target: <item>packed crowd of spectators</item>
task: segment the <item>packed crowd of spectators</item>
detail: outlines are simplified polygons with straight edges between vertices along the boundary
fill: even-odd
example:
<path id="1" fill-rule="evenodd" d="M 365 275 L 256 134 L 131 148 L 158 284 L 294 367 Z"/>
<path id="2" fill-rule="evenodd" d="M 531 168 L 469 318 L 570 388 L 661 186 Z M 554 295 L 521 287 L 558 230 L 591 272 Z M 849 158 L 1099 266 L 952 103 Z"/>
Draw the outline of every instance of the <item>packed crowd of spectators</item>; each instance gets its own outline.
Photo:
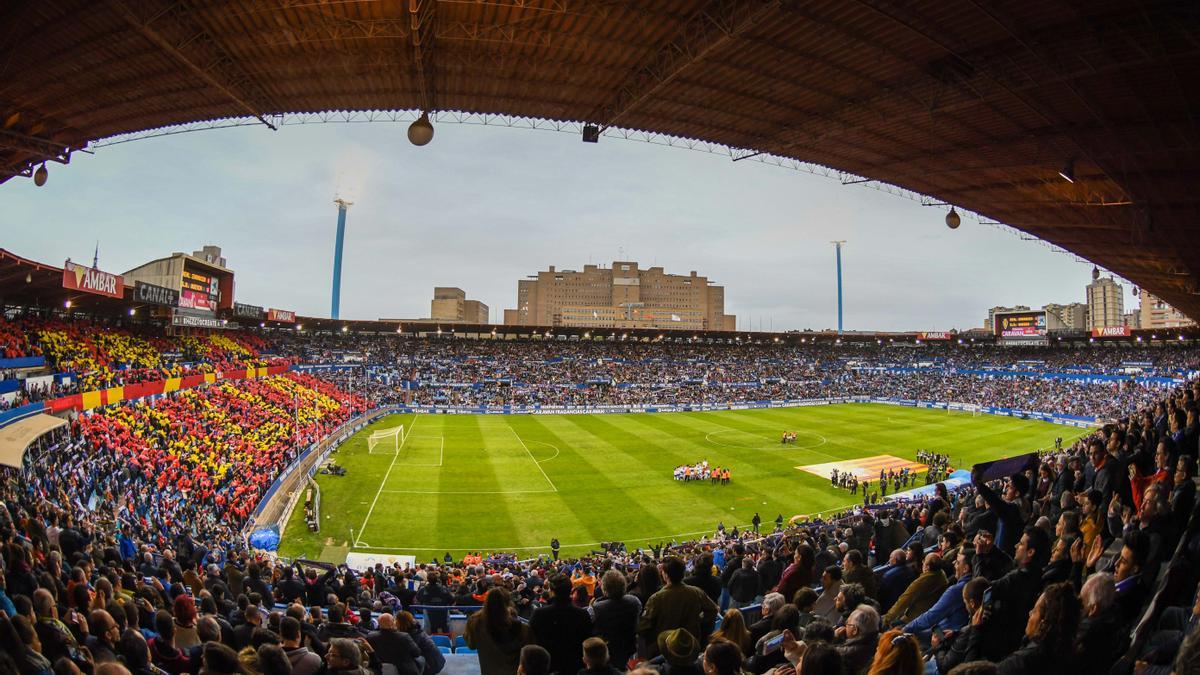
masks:
<path id="1" fill-rule="evenodd" d="M 385 665 L 407 675 L 434 675 L 444 664 L 429 635 L 455 629 L 446 606 L 458 605 L 472 612 L 462 632 L 484 675 L 603 672 L 610 666 L 674 674 L 983 673 L 1105 672 L 1131 649 L 1122 671 L 1194 673 L 1200 660 L 1200 597 L 1196 593 L 1200 546 L 1192 520 L 1196 509 L 1195 419 L 1200 383 L 1166 392 L 1159 400 L 1065 448 L 1038 455 L 1024 471 L 990 482 L 977 472 L 971 486 L 812 521 L 792 523 L 762 538 L 748 530 L 639 550 L 617 547 L 568 560 L 475 554 L 468 563 L 450 558 L 406 568 L 380 565 L 357 572 L 343 566 L 295 565 L 245 552 L 202 524 L 237 521 L 194 485 L 186 495 L 171 481 L 148 480 L 150 465 L 123 466 L 131 461 L 161 462 L 177 441 L 210 434 L 232 441 L 229 422 L 245 431 L 273 425 L 256 417 L 258 407 L 286 409 L 289 383 L 319 386 L 313 380 L 274 378 L 238 393 L 208 388 L 247 404 L 230 412 L 250 419 L 153 421 L 153 410 L 105 415 L 106 425 L 146 416 L 152 440 L 141 444 L 113 438 L 122 465 L 87 464 L 96 454 L 47 449 L 23 472 L 6 474 L 0 511 L 4 575 L 0 577 L 0 640 L 15 647 L 0 653 L 0 668 L 25 673 L 88 671 L 159 673 L 381 672 Z M 1160 577 L 1171 581 L 1138 644 L 1129 642 Z M 164 500 L 175 505 L 149 518 L 137 513 Z M 79 499 L 90 490 L 107 506 L 92 510 Z M 113 432 L 110 425 L 77 429 L 81 437 Z M 113 504 L 119 516 L 116 527 L 103 523 Z M 214 476 L 220 467 L 201 464 L 200 476 Z M 190 447 L 175 456 L 186 465 Z"/>
<path id="2" fill-rule="evenodd" d="M 124 532 L 143 541 L 162 542 L 183 531 L 227 547 L 237 543 L 237 533 L 274 479 L 303 449 L 368 407 L 365 401 L 336 390 L 332 385 L 302 374 L 293 373 L 283 376 L 234 382 L 224 381 L 207 387 L 185 390 L 154 400 L 143 399 L 105 407 L 77 417 L 68 428 L 69 433 L 30 453 L 21 486 L 28 496 L 81 507 L 117 519 Z"/>
<path id="3" fill-rule="evenodd" d="M 317 377 L 302 374 L 229 382 L 99 409 L 41 441 L 21 471 L 3 470 L 0 488 L 0 672 L 359 673 L 393 668 L 404 675 L 435 675 L 445 663 L 430 634 L 456 630 L 446 605 L 472 612 L 461 632 L 485 675 L 606 673 L 633 667 L 671 675 L 856 673 L 1105 672 L 1132 648 L 1139 672 L 1196 672 L 1200 658 L 1200 597 L 1196 594 L 1200 544 L 1193 527 L 1200 384 L 1176 387 L 1016 376 L 998 371 L 1117 373 L 1130 361 L 1150 361 L 1156 374 L 1194 372 L 1195 353 L 1187 349 L 995 350 L 877 347 L 451 341 L 286 335 L 268 347 L 272 353 L 306 362 L 341 361 L 359 365 Z M 1071 446 L 1042 454 L 1025 470 L 997 482 L 976 478 L 965 488 L 794 523 L 761 538 L 749 526 L 687 542 L 665 542 L 647 549 L 613 548 L 574 558 L 501 555 L 363 570 L 280 561 L 245 549 L 238 530 L 267 487 L 298 451 L 360 411 L 389 402 L 585 403 L 703 402 L 858 395 L 942 400 L 1111 418 L 1115 421 Z M 261 357 L 268 344 L 226 334 L 185 338 L 168 345 L 127 332 L 46 324 L 19 333 L 25 346 L 1 345 L 7 354 L 39 349 L 57 365 L 88 363 L 99 373 L 160 369 L 173 349 L 214 367 Z M 1161 576 L 1172 583 L 1143 640 L 1131 645 L 1130 636 Z M 1184 540 L 1171 574 L 1160 572 Z M 14 340 L 11 325 L 0 324 L 0 340 Z M 992 370 L 996 374 L 965 374 L 953 369 Z"/>
<path id="4" fill-rule="evenodd" d="M 271 343 L 261 335 L 244 331 L 212 332 L 206 335 L 167 336 L 156 326 L 117 326 L 80 319 L 48 319 L 29 316 L 10 320 L 0 318 L 0 358 L 44 356 L 49 372 L 70 376 L 49 385 L 40 384 L 24 387 L 21 393 L 27 403 L 80 392 L 222 370 L 264 366 L 272 362 L 284 362 L 268 355 Z M 17 375 L 15 370 L 0 371 L 3 380 Z"/>

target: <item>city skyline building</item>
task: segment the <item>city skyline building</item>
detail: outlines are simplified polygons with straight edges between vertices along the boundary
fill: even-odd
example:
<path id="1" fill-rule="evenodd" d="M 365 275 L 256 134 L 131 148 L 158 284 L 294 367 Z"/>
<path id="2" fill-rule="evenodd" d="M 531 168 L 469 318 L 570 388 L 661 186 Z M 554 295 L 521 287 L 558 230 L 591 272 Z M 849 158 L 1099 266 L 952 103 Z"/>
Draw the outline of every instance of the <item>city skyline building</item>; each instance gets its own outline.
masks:
<path id="1" fill-rule="evenodd" d="M 641 268 L 636 261 L 614 261 L 611 267 L 589 264 L 579 271 L 569 269 L 559 270 L 554 266 L 518 281 L 516 308 L 504 310 L 504 325 L 565 326 L 607 328 L 656 328 L 690 330 L 736 330 L 736 316 L 725 313 L 725 289 L 693 270 L 688 275 L 668 274 L 660 267 Z"/>

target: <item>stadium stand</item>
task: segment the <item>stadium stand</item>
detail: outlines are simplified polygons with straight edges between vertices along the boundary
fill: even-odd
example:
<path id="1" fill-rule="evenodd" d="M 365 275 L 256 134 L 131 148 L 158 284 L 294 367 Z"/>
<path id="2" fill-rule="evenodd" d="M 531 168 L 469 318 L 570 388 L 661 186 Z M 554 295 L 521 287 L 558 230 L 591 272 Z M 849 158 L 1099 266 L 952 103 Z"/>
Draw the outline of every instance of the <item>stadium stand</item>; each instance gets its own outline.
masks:
<path id="1" fill-rule="evenodd" d="M 37 441 L 20 469 L 3 469 L 0 516 L 4 571 L 0 579 L 0 632 L 14 648 L 0 653 L 0 670 L 46 672 L 63 658 L 90 673 L 109 660 L 171 671 L 272 672 L 286 659 L 294 672 L 439 672 L 509 672 L 526 643 L 547 648 L 552 671 L 580 670 L 585 638 L 604 637 L 608 656 L 592 650 L 588 665 L 607 658 L 620 669 L 636 661 L 663 671 L 696 667 L 701 651 L 716 659 L 728 640 L 746 655 L 746 672 L 785 675 L 829 662 L 852 673 L 949 672 L 962 663 L 987 659 L 1010 673 L 1045 673 L 1081 666 L 1121 672 L 1164 672 L 1196 660 L 1200 518 L 1196 518 L 1197 384 L 1193 349 L 1087 350 L 918 349 L 872 345 L 789 348 L 732 345 L 423 341 L 387 336 L 303 336 L 292 333 L 197 335 L 183 339 L 66 322 L 44 322 L 35 331 L 4 331 L 6 354 L 48 354 L 48 371 L 86 362 L 99 381 L 121 376 L 127 365 L 159 369 L 177 348 L 203 368 L 277 356 L 299 367 L 353 354 L 351 370 L 218 379 L 197 387 L 95 407 Z M 1011 477 L 948 489 L 942 486 L 871 509 L 854 509 L 810 521 L 786 522 L 761 536 L 743 528 L 634 551 L 618 545 L 578 558 L 521 560 L 505 551 L 369 571 L 279 558 L 248 548 L 239 530 L 268 487 L 303 448 L 380 404 L 438 401 L 457 382 L 481 386 L 505 377 L 529 402 L 705 400 L 728 402 L 773 391 L 790 396 L 852 393 L 966 400 L 991 405 L 1101 414 L 1109 423 Z"/>

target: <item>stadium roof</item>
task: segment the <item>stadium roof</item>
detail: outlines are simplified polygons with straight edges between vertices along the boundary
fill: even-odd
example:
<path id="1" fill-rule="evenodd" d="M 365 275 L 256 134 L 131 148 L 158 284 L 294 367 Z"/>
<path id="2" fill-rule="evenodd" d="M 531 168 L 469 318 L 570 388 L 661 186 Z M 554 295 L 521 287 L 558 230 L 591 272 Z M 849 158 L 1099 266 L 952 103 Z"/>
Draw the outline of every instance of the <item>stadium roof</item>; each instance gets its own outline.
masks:
<path id="1" fill-rule="evenodd" d="M 61 161 L 98 138 L 207 120 L 249 116 L 273 126 L 282 115 L 340 110 L 405 110 L 458 111 L 588 123 L 719 143 L 737 150 L 736 158 L 758 153 L 804 161 L 901 187 L 1029 232 L 1130 278 L 1193 317 L 1200 317 L 1200 47 L 1200 2 L 1110 0 L 1057 3 L 1036 0 L 782 0 L 768 1 L 376 0 L 54 0 L 0 5 L 0 179 L 29 174 L 47 158 Z"/>

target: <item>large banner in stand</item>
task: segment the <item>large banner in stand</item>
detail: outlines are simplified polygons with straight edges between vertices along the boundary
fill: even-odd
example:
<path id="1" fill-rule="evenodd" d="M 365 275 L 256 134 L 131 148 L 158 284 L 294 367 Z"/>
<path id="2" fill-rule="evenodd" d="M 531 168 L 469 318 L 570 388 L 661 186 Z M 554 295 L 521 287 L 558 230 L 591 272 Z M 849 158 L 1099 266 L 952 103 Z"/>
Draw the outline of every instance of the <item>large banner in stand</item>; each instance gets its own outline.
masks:
<path id="1" fill-rule="evenodd" d="M 267 314 L 267 320 L 272 322 L 295 323 L 295 315 L 294 311 L 269 308 Z"/>
<path id="2" fill-rule="evenodd" d="M 62 284 L 65 289 L 90 293 L 121 299 L 124 293 L 124 282 L 122 276 L 76 264 L 68 261 L 64 264 Z"/>

